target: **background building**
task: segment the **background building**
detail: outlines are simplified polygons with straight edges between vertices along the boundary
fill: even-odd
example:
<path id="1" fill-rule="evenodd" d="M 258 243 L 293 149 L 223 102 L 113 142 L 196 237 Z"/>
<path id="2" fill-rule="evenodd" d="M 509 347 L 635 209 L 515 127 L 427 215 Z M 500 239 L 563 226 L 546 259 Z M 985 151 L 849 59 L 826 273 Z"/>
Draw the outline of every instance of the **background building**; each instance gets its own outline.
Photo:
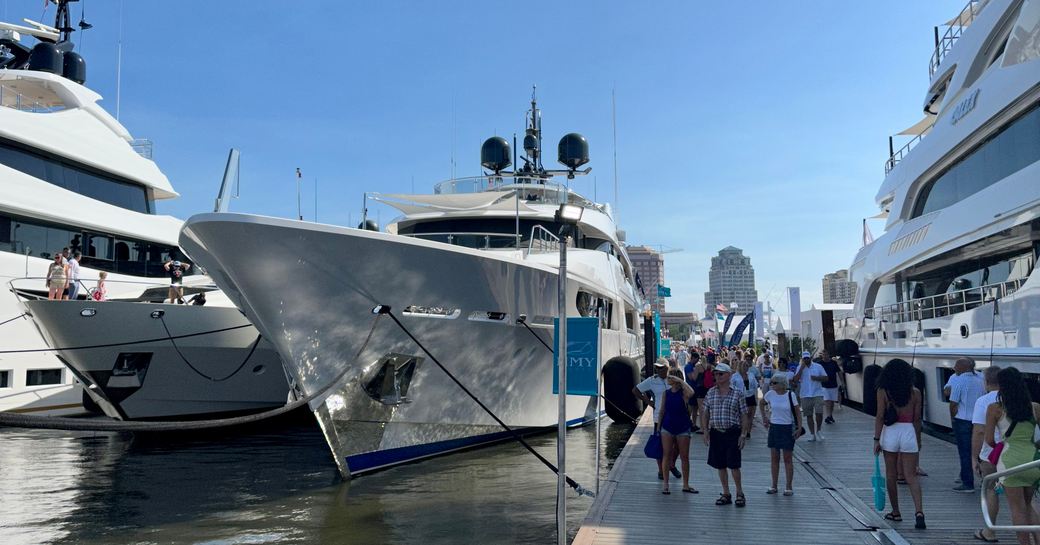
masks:
<path id="1" fill-rule="evenodd" d="M 849 282 L 848 269 L 842 269 L 824 276 L 822 282 L 823 300 L 825 304 L 853 304 L 855 299 L 857 286 L 854 282 Z"/>
<path id="2" fill-rule="evenodd" d="M 723 304 L 729 307 L 735 302 L 738 306 L 736 310 L 738 315 L 742 316 L 754 310 L 754 306 L 758 298 L 755 286 L 754 270 L 750 262 L 750 258 L 743 255 L 742 250 L 729 246 L 719 251 L 718 256 L 712 258 L 709 273 L 709 290 L 704 295 L 706 316 L 714 315 L 714 310 L 717 304 Z"/>
<path id="3" fill-rule="evenodd" d="M 670 338 L 684 341 L 699 330 L 700 320 L 696 313 L 684 312 L 664 312 L 660 314 L 660 319 L 662 326 L 662 330 L 667 331 Z"/>
<path id="4" fill-rule="evenodd" d="M 628 246 L 626 249 L 629 257 L 638 275 L 644 291 L 645 300 L 659 313 L 664 313 L 666 297 L 658 300 L 657 295 L 657 285 L 665 285 L 664 272 L 664 256 L 658 251 L 646 246 Z"/>

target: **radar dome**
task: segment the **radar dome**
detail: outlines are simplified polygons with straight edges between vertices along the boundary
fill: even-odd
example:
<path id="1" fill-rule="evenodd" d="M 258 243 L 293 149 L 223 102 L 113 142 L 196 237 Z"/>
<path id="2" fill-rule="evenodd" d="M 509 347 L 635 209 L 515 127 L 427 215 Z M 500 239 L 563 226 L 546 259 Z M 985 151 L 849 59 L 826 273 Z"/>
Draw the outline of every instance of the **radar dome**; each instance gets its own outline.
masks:
<path id="1" fill-rule="evenodd" d="M 558 162 L 570 169 L 574 170 L 589 162 L 589 147 L 586 138 L 580 134 L 576 133 L 569 133 L 562 137 L 558 146 Z"/>
<path id="2" fill-rule="evenodd" d="M 512 164 L 511 155 L 511 146 L 505 138 L 496 136 L 487 139 L 481 146 L 481 165 L 485 168 L 493 171 L 497 173 L 508 167 Z"/>
<path id="3" fill-rule="evenodd" d="M 86 77 L 86 63 L 83 57 L 77 53 L 72 51 L 68 51 L 63 54 L 63 70 L 62 72 L 64 77 L 81 85 L 85 83 Z"/>
<path id="4" fill-rule="evenodd" d="M 35 45 L 31 50 L 28 62 L 28 67 L 30 70 L 47 72 L 61 76 L 63 70 L 62 53 L 54 43 L 42 42 Z"/>
<path id="5" fill-rule="evenodd" d="M 379 229 L 378 225 L 374 220 L 368 219 L 358 224 L 360 225 L 356 228 L 369 231 L 378 231 Z"/>

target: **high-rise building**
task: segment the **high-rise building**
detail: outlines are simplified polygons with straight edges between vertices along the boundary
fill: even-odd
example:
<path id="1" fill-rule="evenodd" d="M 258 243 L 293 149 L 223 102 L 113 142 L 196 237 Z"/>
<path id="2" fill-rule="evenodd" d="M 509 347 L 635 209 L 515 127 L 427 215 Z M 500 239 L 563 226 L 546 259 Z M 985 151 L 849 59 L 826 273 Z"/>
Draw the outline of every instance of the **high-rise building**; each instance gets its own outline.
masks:
<path id="1" fill-rule="evenodd" d="M 857 290 L 857 284 L 849 280 L 848 271 L 846 268 L 824 276 L 822 280 L 823 298 L 825 304 L 850 304 L 854 303 Z"/>
<path id="2" fill-rule="evenodd" d="M 646 246 L 628 246 L 626 250 L 640 281 L 646 301 L 651 304 L 652 308 L 659 313 L 665 313 L 665 298 L 657 298 L 657 285 L 665 285 L 664 274 L 664 259 L 662 254 L 658 251 Z"/>
<path id="3" fill-rule="evenodd" d="M 712 258 L 709 273 L 709 291 L 705 292 L 704 297 L 707 317 L 715 314 L 716 305 L 721 304 L 732 307 L 733 302 L 737 304 L 736 311 L 738 315 L 743 315 L 753 311 L 758 298 L 755 286 L 754 270 L 748 257 L 743 255 L 742 250 L 729 246 L 719 251 L 718 256 Z"/>

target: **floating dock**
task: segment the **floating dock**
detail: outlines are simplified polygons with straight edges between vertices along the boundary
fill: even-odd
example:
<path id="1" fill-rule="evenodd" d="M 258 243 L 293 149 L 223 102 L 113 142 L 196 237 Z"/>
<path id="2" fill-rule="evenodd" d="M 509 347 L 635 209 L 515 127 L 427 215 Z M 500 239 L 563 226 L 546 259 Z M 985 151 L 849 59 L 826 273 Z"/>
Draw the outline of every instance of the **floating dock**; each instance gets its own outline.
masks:
<path id="1" fill-rule="evenodd" d="M 767 433 L 756 418 L 752 437 L 742 452 L 742 478 L 747 507 L 715 506 L 721 490 L 716 471 L 705 463 L 707 450 L 700 435 L 695 435 L 691 444 L 691 484 L 700 494 L 682 493 L 681 479 L 670 480 L 671 495 L 662 495 L 655 464 L 643 456 L 643 446 L 652 431 L 651 413 L 646 411 L 608 476 L 572 545 L 657 544 L 668 542 L 718 544 L 821 545 L 830 544 L 937 545 L 982 543 L 973 539 L 974 532 L 983 526 L 979 491 L 969 494 L 952 492 L 960 470 L 956 446 L 941 439 L 923 434 L 921 466 L 930 476 L 921 478 L 927 530 L 914 529 L 914 506 L 907 487 L 900 484 L 900 509 L 904 522 L 892 523 L 874 509 L 871 479 L 874 469 L 872 446 L 874 418 L 846 406 L 835 413 L 836 424 L 823 426 L 825 441 L 809 442 L 801 438 L 795 446 L 794 496 L 766 495 L 770 482 L 770 454 L 765 442 Z M 1002 498 L 998 524 L 1010 524 L 1008 503 Z M 1013 532 L 997 532 L 1001 543 L 1016 543 Z M 782 461 L 779 485 L 784 485 Z"/>

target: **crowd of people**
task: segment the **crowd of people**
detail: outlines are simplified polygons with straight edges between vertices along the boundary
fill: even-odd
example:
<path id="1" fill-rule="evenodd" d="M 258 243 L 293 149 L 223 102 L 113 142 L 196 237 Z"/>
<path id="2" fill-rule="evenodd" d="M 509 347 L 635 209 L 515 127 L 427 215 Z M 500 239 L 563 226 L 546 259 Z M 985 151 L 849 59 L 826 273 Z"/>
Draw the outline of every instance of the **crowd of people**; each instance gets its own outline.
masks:
<path id="1" fill-rule="evenodd" d="M 55 252 L 53 261 L 49 265 L 45 280 L 48 290 L 48 300 L 78 300 L 81 286 L 81 267 L 82 253 L 78 250 L 71 250 L 66 246 L 61 252 Z M 162 266 L 171 280 L 167 299 L 172 303 L 185 304 L 182 284 L 184 275 L 190 270 L 191 264 L 168 258 Z M 107 283 L 108 273 L 100 270 L 95 288 L 90 288 L 86 294 L 88 298 L 97 301 L 106 301 L 108 297 Z M 197 305 L 205 304 L 205 296 L 200 293 L 190 302 Z"/>
<path id="2" fill-rule="evenodd" d="M 807 351 L 795 362 L 767 351 L 733 348 L 717 350 L 695 347 L 680 349 L 654 362 L 654 375 L 635 386 L 632 393 L 654 409 L 655 434 L 659 432 L 664 455 L 657 463 L 663 494 L 671 494 L 670 476 L 681 480 L 683 493 L 700 493 L 691 486 L 690 448 L 693 437 L 700 434 L 707 449 L 707 464 L 717 472 L 721 491 L 715 505 L 745 507 L 748 501 L 741 481 L 741 454 L 751 437 L 757 411 L 771 457 L 771 484 L 766 494 L 794 495 L 793 449 L 797 440 L 824 441 L 826 427 L 835 423 L 835 407 L 843 401 L 844 375 L 841 365 L 824 350 L 816 359 Z M 975 493 L 978 479 L 1040 458 L 1040 404 L 1034 403 L 1022 374 L 1016 369 L 992 365 L 979 373 L 972 358 L 959 358 L 943 393 L 948 397 L 953 434 L 957 444 L 960 465 L 954 493 Z M 898 488 L 905 484 L 914 508 L 913 524 L 917 529 L 927 529 L 920 478 L 926 474 L 919 465 L 925 394 L 915 386 L 913 366 L 902 359 L 894 359 L 883 366 L 876 383 L 876 409 L 873 452 L 884 460 L 887 495 L 890 509 L 883 517 L 894 523 L 903 521 Z M 1040 482 L 1040 467 L 1000 478 L 997 487 L 982 490 L 991 520 L 996 520 L 1002 494 L 1006 499 L 1014 525 L 1040 525 L 1040 514 L 1033 501 Z M 1016 532 L 1019 544 L 1040 544 L 1040 532 Z M 995 534 L 985 527 L 975 532 L 976 541 L 997 542 Z M 783 488 L 780 484 L 781 461 L 784 469 Z"/>

